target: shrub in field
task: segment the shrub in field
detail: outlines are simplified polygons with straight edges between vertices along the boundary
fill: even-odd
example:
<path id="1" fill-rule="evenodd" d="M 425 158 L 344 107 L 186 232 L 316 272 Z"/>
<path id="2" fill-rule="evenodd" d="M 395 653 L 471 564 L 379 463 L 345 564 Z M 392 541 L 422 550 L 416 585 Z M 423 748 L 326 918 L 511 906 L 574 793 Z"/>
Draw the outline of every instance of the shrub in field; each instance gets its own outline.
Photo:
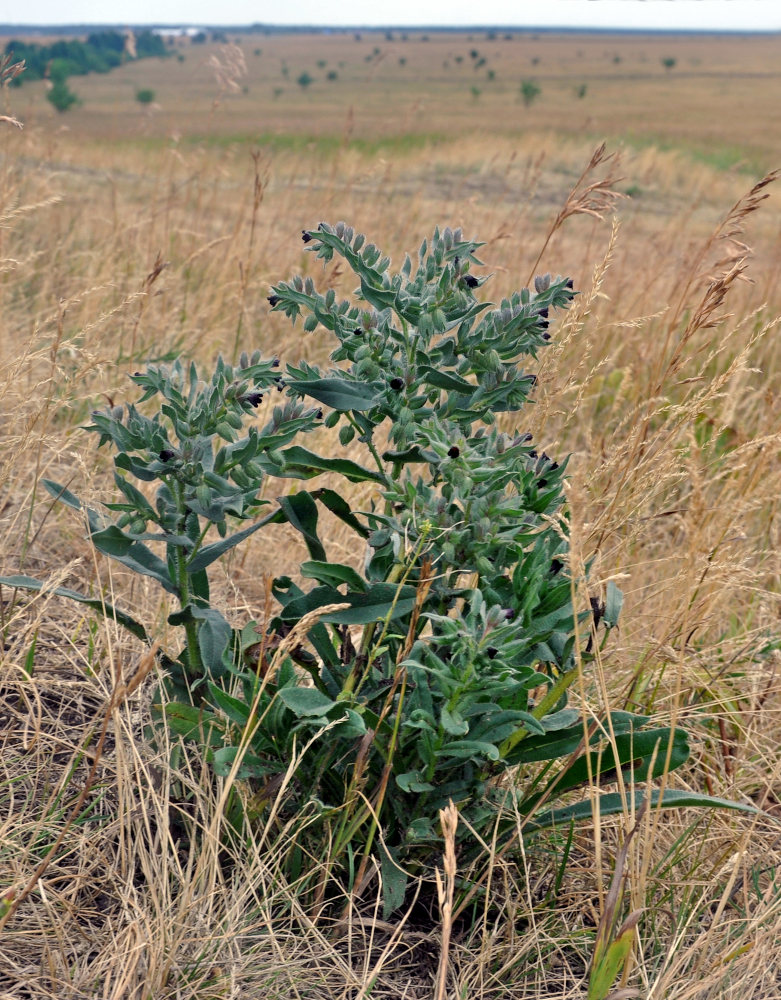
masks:
<path id="1" fill-rule="evenodd" d="M 71 109 L 71 107 L 80 103 L 79 97 L 69 88 L 65 79 L 60 79 L 53 83 L 52 87 L 48 91 L 46 95 L 47 99 L 57 111 L 63 113 Z"/>
<path id="2" fill-rule="evenodd" d="M 524 103 L 527 107 L 531 105 L 541 92 L 541 89 L 535 81 L 530 79 L 526 79 L 521 82 L 520 89 L 521 96 Z"/>
<path id="3" fill-rule="evenodd" d="M 231 801 L 231 820 L 238 831 L 270 814 L 293 827 L 304 816 L 286 859 L 290 876 L 319 899 L 328 887 L 321 868 L 308 875 L 305 857 L 325 857 L 333 882 L 360 895 L 375 864 L 381 870 L 385 910 L 388 915 L 403 903 L 408 877 L 434 865 L 440 851 L 439 811 L 454 801 L 465 822 L 459 825 L 461 858 L 475 857 L 481 840 L 509 846 L 522 823 L 524 834 L 593 815 L 591 799 L 573 801 L 569 794 L 589 781 L 642 783 L 687 760 L 686 734 L 623 711 L 587 723 L 567 703 L 567 691 L 590 656 L 598 629 L 616 625 L 622 597 L 614 585 L 584 608 L 575 608 L 562 485 L 565 468 L 516 424 L 536 383 L 521 364 L 547 346 L 551 320 L 573 300 L 572 281 L 545 275 L 493 308 L 474 295 L 485 280 L 472 274 L 480 245 L 449 229 L 437 231 L 394 273 L 378 248 L 347 226 L 321 224 L 302 239 L 324 263 L 339 257 L 359 282 L 354 302 L 318 292 L 309 277 L 276 284 L 269 299 L 272 308 L 335 342 L 327 372 L 303 362 L 279 372 L 278 360 L 244 355 L 235 366 L 220 360 L 210 378 L 202 380 L 195 365 L 152 366 L 130 377 L 143 392 L 139 403 L 96 412 L 88 429 L 113 446 L 118 501 L 96 512 L 57 483 L 45 482 L 48 491 L 83 515 L 97 550 L 155 581 L 179 604 L 167 620 L 184 631 L 180 654 L 161 658 L 167 673 L 164 721 L 207 759 L 217 774 L 242 779 L 249 794 Z M 275 606 L 267 621 L 234 628 L 210 602 L 209 566 L 256 531 L 283 522 L 297 531 L 307 551 L 296 580 L 279 576 L 270 583 Z M 330 559 L 318 526 L 324 509 L 351 530 L 364 559 L 348 564 Z M 60 590 L 112 617 L 143 639 L 149 638 L 142 624 L 98 599 Z M 719 800 L 667 790 L 651 799 L 659 805 L 716 804 Z M 259 495 L 266 478 L 297 481 L 297 490 L 270 503 Z M 265 393 L 285 394 L 262 429 L 248 422 Z M 337 435 L 315 452 L 295 441 L 324 426 Z M 627 795 L 604 791 L 598 804 L 602 815 L 626 809 Z M 370 484 L 375 498 L 356 508 L 350 501 L 355 483 Z M 39 588 L 29 576 L 0 579 L 8 586 Z M 345 487 L 306 486 L 326 472 Z M 131 481 L 157 485 L 152 499 Z"/>
<path id="4" fill-rule="evenodd" d="M 135 98 L 138 103 L 144 106 L 150 105 L 155 101 L 156 93 L 152 88 L 141 88 L 136 91 Z"/>

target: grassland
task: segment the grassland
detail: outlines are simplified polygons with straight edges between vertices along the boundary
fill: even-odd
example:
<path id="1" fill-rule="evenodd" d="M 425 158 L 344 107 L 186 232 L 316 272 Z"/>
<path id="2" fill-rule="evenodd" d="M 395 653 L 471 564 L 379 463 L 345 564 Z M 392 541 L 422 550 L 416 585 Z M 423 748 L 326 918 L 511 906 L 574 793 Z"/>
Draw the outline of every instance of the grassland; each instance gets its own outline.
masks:
<path id="1" fill-rule="evenodd" d="M 257 346 L 286 360 L 325 360 L 326 347 L 268 312 L 268 284 L 299 270 L 348 293 L 339 271 L 316 272 L 299 239 L 301 228 L 345 218 L 397 259 L 436 225 L 450 224 L 480 238 L 494 300 L 529 281 L 541 248 L 555 227 L 537 270 L 571 274 L 582 295 L 541 361 L 531 429 L 558 453 L 569 453 L 573 546 L 592 563 L 593 588 L 615 578 L 627 594 L 621 627 L 577 693 L 587 711 L 628 707 L 692 725 L 693 764 L 676 784 L 762 807 L 758 818 L 688 812 L 651 817 L 632 842 L 627 867 L 627 909 L 645 910 L 624 983 L 652 999 L 778 997 L 780 771 L 779 606 L 779 440 L 781 276 L 778 197 L 773 184 L 748 194 L 764 174 L 781 164 L 781 140 L 775 122 L 779 81 L 777 37 L 532 36 L 377 35 L 238 37 L 238 51 L 218 45 L 186 47 L 176 56 L 70 82 L 84 104 L 58 117 L 37 83 L 3 94 L 25 130 L 0 122 L 0 408 L 0 574 L 19 572 L 108 593 L 165 635 L 165 609 L 154 589 L 118 573 L 86 545 L 79 525 L 40 494 L 43 475 L 107 500 L 113 491 L 107 459 L 78 428 L 96 401 L 129 399 L 127 373 L 149 358 L 177 351 L 205 362 Z M 154 758 L 142 735 L 150 695 L 146 684 L 110 715 L 107 747 L 95 775 L 101 798 L 69 821 L 91 764 L 90 749 L 115 680 L 134 673 L 145 651 L 50 595 L 22 602 L 2 591 L 0 892 L 31 890 L 0 934 L 0 997 L 42 997 L 434 997 L 440 923 L 390 925 L 361 913 L 338 933 L 312 922 L 276 865 L 285 831 L 266 830 L 251 854 L 225 864 L 213 783 L 196 762 L 182 757 L 173 769 Z M 551 906 L 565 845 L 553 839 L 516 865 L 499 865 L 489 905 L 475 927 L 450 943 L 449 994 L 461 1000 L 586 995 L 583 979 L 623 827 L 597 821 L 578 832 Z M 252 542 L 225 565 L 217 601 L 238 622 L 261 613 L 267 575 L 296 569 L 297 541 L 281 529 Z M 627 197 L 603 220 L 581 212 L 553 225 L 598 141 L 621 156 L 595 170 Z M 203 838 L 183 839 L 175 815 L 183 800 Z M 541 92 L 527 107 L 518 89 L 523 79 L 535 79 Z M 141 85 L 156 90 L 156 105 L 143 110 L 133 96 Z M 335 527 L 328 551 L 355 558 Z"/>

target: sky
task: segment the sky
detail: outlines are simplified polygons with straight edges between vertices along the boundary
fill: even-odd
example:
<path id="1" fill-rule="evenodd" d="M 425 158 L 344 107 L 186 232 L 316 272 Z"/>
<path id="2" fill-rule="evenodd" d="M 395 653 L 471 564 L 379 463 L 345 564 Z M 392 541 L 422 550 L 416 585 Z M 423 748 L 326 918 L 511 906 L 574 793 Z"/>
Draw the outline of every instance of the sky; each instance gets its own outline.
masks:
<path id="1" fill-rule="evenodd" d="M 254 23 L 339 25 L 432 25 L 465 26 L 476 25 L 576 27 L 655 29 L 781 31 L 781 0 L 395 0 L 381 4 L 367 0 L 111 0 L 27 0 L 22 4 L 0 4 L 0 23 L 49 24 L 140 24 L 237 25 Z"/>

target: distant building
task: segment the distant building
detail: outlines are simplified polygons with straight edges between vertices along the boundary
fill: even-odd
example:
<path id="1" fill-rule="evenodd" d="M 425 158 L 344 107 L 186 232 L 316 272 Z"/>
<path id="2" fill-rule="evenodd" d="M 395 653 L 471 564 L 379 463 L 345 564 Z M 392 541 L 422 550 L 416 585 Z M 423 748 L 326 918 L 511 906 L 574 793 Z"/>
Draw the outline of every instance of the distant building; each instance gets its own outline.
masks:
<path id="1" fill-rule="evenodd" d="M 153 28 L 152 32 L 165 38 L 177 38 L 184 37 L 191 38 L 203 31 L 203 28 L 193 27 L 164 27 L 160 28 Z"/>

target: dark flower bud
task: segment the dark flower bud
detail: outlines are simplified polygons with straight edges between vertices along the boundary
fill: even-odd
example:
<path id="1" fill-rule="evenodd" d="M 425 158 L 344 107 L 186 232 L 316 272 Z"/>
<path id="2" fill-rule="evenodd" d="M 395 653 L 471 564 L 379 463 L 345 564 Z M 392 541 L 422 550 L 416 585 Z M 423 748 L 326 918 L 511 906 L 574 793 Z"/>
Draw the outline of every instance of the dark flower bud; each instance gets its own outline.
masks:
<path id="1" fill-rule="evenodd" d="M 477 278 L 469 274 L 463 276 L 463 280 L 467 287 L 472 288 L 477 287 L 479 283 Z"/>
<path id="2" fill-rule="evenodd" d="M 488 647 L 487 651 L 487 655 L 489 659 L 494 659 L 498 654 L 498 649 L 495 647 Z"/>
<path id="3" fill-rule="evenodd" d="M 302 242 L 307 243 L 311 241 L 313 237 L 308 231 L 302 229 Z"/>
<path id="4" fill-rule="evenodd" d="M 322 409 L 318 409 L 315 415 L 316 419 L 319 419 L 317 420 L 323 419 L 323 411 Z"/>
<path id="5" fill-rule="evenodd" d="M 538 456 L 538 454 L 536 450 L 531 450 L 529 453 L 529 457 L 536 459 Z"/>
<path id="6" fill-rule="evenodd" d="M 551 335 L 547 332 L 543 332 L 541 335 L 544 340 L 548 341 L 551 339 Z"/>
<path id="7" fill-rule="evenodd" d="M 540 478 L 538 481 L 538 488 L 542 489 L 543 488 L 547 486 L 547 480 L 544 478 Z"/>
<path id="8" fill-rule="evenodd" d="M 256 391 L 258 392 L 247 393 L 243 398 L 244 401 L 248 403 L 255 408 L 259 405 L 263 398 L 262 392 Z"/>
<path id="9" fill-rule="evenodd" d="M 160 451 L 158 458 L 162 462 L 167 462 L 171 460 L 175 456 L 175 452 L 169 449 L 164 449 Z"/>
<path id="10" fill-rule="evenodd" d="M 353 335 L 358 336 L 362 336 L 364 332 L 362 328 L 357 328 L 353 330 Z"/>
<path id="11" fill-rule="evenodd" d="M 549 308 L 546 306 L 539 311 L 539 316 L 543 318 L 543 319 L 547 319 L 549 315 Z"/>
<path id="12" fill-rule="evenodd" d="M 390 388 L 396 391 L 401 390 L 404 386 L 404 380 L 399 377 L 394 377 L 390 382 Z"/>
<path id="13" fill-rule="evenodd" d="M 454 445 L 449 449 L 447 453 L 449 457 L 454 459 L 460 457 L 460 449 Z"/>
<path id="14" fill-rule="evenodd" d="M 268 296 L 267 300 L 273 308 L 279 303 L 280 299 L 276 294 L 271 294 L 273 295 Z"/>
<path id="15" fill-rule="evenodd" d="M 575 289 L 574 288 L 574 284 L 573 279 L 569 278 L 566 282 L 566 287 L 571 290 Z"/>
<path id="16" fill-rule="evenodd" d="M 563 567 L 563 563 L 559 559 L 555 558 L 551 562 L 551 575 L 557 575 L 561 571 Z"/>
<path id="17" fill-rule="evenodd" d="M 504 610 L 504 615 L 505 619 L 509 621 L 514 619 L 516 614 L 515 610 L 511 608 Z"/>
<path id="18" fill-rule="evenodd" d="M 279 358 L 274 358 L 271 364 L 272 368 L 278 368 L 280 364 L 280 362 Z"/>

